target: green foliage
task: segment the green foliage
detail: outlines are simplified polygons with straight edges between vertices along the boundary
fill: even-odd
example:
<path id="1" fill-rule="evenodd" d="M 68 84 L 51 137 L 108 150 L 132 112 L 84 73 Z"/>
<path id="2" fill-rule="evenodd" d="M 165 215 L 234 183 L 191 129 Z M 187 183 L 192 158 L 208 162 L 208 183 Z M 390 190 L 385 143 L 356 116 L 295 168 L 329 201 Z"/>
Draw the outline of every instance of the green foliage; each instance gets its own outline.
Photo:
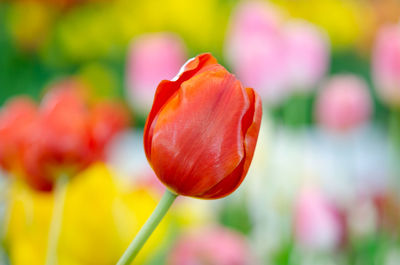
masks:
<path id="1" fill-rule="evenodd" d="M 246 201 L 244 197 L 240 200 L 235 200 L 228 198 L 224 203 L 220 213 L 219 220 L 221 224 L 227 227 L 231 228 L 240 232 L 247 235 L 251 232 L 252 226 L 251 220 L 249 214 L 248 209 L 246 206 Z"/>

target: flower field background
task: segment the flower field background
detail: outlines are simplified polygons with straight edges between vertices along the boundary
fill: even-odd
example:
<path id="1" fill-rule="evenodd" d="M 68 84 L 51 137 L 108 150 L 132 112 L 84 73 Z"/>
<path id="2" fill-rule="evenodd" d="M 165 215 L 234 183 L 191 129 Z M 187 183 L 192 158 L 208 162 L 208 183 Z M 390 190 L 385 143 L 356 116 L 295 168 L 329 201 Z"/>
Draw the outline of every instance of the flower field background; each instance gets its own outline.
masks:
<path id="1" fill-rule="evenodd" d="M 259 1 L 215 0 L 192 1 L 172 0 L 135 1 L 129 0 L 8 0 L 0 3 L 0 264 L 41 265 L 47 261 L 53 209 L 57 195 L 51 176 L 62 171 L 72 176 L 66 185 L 57 243 L 53 247 L 56 251 L 55 264 L 66 265 L 115 264 L 155 207 L 165 189 L 148 164 L 143 147 L 143 131 L 157 86 L 164 79 L 173 79 L 187 60 L 201 53 L 210 53 L 246 87 L 252 87 L 260 95 L 263 105 L 263 116 L 255 154 L 247 176 L 236 192 L 226 198 L 210 201 L 180 196 L 133 264 L 155 265 L 162 264 L 174 265 L 211 264 L 215 265 L 300 264 L 400 264 L 400 2 L 396 0 L 281 0 Z M 40 130 L 30 125 L 37 112 L 42 124 Z M 11 152 L 10 142 L 17 142 L 18 152 Z M 27 143 L 39 147 L 28 151 L 23 148 Z M 75 134 L 83 127 L 87 130 L 84 136 Z M 57 167 L 43 166 L 42 161 L 49 161 Z M 75 93 L 64 93 L 71 88 Z"/>

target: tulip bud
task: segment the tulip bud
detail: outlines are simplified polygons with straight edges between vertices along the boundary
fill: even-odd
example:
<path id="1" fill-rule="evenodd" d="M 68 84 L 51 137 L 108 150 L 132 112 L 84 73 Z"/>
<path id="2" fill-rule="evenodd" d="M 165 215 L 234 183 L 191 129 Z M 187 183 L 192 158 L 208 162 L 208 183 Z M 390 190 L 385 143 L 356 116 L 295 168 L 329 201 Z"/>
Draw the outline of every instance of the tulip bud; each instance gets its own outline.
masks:
<path id="1" fill-rule="evenodd" d="M 376 86 L 377 91 L 383 101 L 393 107 L 400 108 L 400 25 L 390 25 L 382 28 L 378 33 L 373 51 L 372 64 L 374 81 Z"/>
<path id="2" fill-rule="evenodd" d="M 345 131 L 361 125 L 369 119 L 372 109 L 371 99 L 368 90 L 367 85 L 364 80 L 352 75 L 339 75 L 330 79 L 323 87 L 317 99 L 316 112 L 316 119 L 325 127 L 337 131 Z"/>
<path id="3" fill-rule="evenodd" d="M 147 115 L 151 107 L 153 96 L 158 83 L 160 80 L 172 78 L 186 59 L 185 47 L 182 40 L 178 36 L 167 33 L 146 34 L 133 41 L 128 59 L 127 70 L 127 80 L 128 94 L 134 108 L 142 114 Z"/>
<path id="4" fill-rule="evenodd" d="M 224 68 L 209 54 L 202 54 L 187 62 L 178 76 L 171 81 L 165 80 L 160 83 L 156 92 L 152 109 L 147 119 L 144 131 L 144 148 L 148 160 L 159 179 L 173 192 L 182 195 L 210 199 L 220 198 L 228 195 L 236 189 L 243 180 L 248 170 L 253 156 L 261 121 L 262 109 L 261 100 L 254 90 L 250 88 L 244 88 L 238 80 Z"/>

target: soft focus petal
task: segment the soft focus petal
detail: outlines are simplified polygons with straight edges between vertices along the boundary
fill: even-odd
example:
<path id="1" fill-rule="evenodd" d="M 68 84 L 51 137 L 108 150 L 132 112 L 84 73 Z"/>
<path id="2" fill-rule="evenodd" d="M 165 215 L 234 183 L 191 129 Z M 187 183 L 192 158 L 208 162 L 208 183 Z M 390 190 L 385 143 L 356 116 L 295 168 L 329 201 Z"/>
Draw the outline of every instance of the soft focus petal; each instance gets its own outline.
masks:
<path id="1" fill-rule="evenodd" d="M 296 205 L 295 220 L 295 234 L 297 242 L 304 247 L 319 250 L 331 250 L 340 245 L 344 239 L 344 224 L 338 210 L 325 199 L 318 191 L 309 189 L 302 192 L 299 197 Z"/>
<path id="2" fill-rule="evenodd" d="M 336 131 L 345 131 L 359 126 L 368 121 L 372 111 L 372 104 L 367 85 L 365 81 L 356 76 L 350 75 L 340 75 L 333 77 L 325 83 L 317 99 L 316 112 L 316 118 L 320 124 L 329 129 Z"/>
<path id="3" fill-rule="evenodd" d="M 10 252 L 9 253 L 10 263 L 14 265 L 23 265 L 28 264 L 37 265 L 41 265 L 45 263 L 46 248 L 48 235 L 48 228 L 50 224 L 53 202 L 51 193 L 39 193 L 29 188 L 21 182 L 15 181 L 11 187 L 10 200 L 7 209 L 8 227 L 7 225 L 6 237 Z"/>
<path id="4" fill-rule="evenodd" d="M 276 103 L 282 100 L 286 93 L 285 88 L 287 84 L 286 67 L 287 53 L 285 37 L 280 28 L 281 21 L 281 17 L 278 11 L 271 5 L 261 2 L 244 2 L 238 5 L 232 17 L 226 45 L 226 55 L 228 60 L 231 64 L 235 73 L 242 82 L 244 86 L 252 87 L 260 94 L 262 98 L 270 103 Z"/>
<path id="5" fill-rule="evenodd" d="M 8 101 L 0 112 L 0 164 L 4 169 L 12 171 L 19 171 L 22 166 L 22 154 L 28 143 L 28 139 L 35 124 L 37 117 L 37 108 L 33 101 L 28 98 L 22 97 L 18 97 Z"/>
<path id="6" fill-rule="evenodd" d="M 179 37 L 169 33 L 155 33 L 151 34 L 143 35 L 133 41 L 128 59 L 127 72 L 127 79 L 128 92 L 134 108 L 146 115 L 150 109 L 155 91 L 160 80 L 167 79 L 171 79 L 179 69 L 185 60 L 186 54 L 183 42 Z"/>
<path id="7" fill-rule="evenodd" d="M 243 265 L 258 264 L 255 260 L 252 254 L 249 246 L 244 237 L 238 233 L 222 227 L 214 226 L 216 227 L 208 227 L 190 232 L 178 239 L 177 243 L 173 247 L 168 257 L 167 264 L 172 265 L 212 264 L 219 265 Z"/>
<path id="8" fill-rule="evenodd" d="M 293 20 L 286 25 L 285 30 L 287 42 L 288 74 L 289 83 L 288 85 L 291 89 L 303 91 L 309 91 L 315 87 L 318 81 L 322 79 L 327 70 L 329 62 L 329 41 L 324 31 L 310 23 L 300 20 Z"/>
<path id="9" fill-rule="evenodd" d="M 72 179 L 67 188 L 61 231 L 58 249 L 58 265 L 85 265 L 89 264 L 104 265 L 115 264 L 130 242 L 156 206 L 159 196 L 149 189 L 117 182 L 113 173 L 103 164 L 95 164 L 83 172 L 76 178 Z M 53 207 L 53 195 L 49 193 L 41 193 L 26 187 L 22 182 L 14 182 L 11 191 L 11 199 L 7 208 L 8 225 L 7 238 L 11 264 L 16 265 L 40 265 L 44 264 L 47 246 L 48 233 Z M 166 218 L 157 229 L 136 259 L 134 264 L 143 264 L 151 259 L 158 250 L 167 234 L 167 229 L 170 219 Z"/>
<path id="10" fill-rule="evenodd" d="M 112 171 L 103 164 L 96 164 L 81 173 L 78 177 L 73 179 L 68 188 L 62 229 L 60 237 L 59 258 L 60 265 L 79 264 L 96 264 L 100 265 L 115 264 L 120 256 L 151 213 L 160 198 L 150 190 L 140 187 L 117 182 Z M 141 264 L 152 257 L 160 246 L 167 231 L 168 218 L 162 222 L 135 261 L 135 264 Z"/>
<path id="11" fill-rule="evenodd" d="M 400 105 L 400 25 L 397 24 L 383 27 L 378 33 L 373 52 L 372 62 L 373 70 L 373 75 L 377 91 L 383 101 L 392 106 L 398 108 Z"/>
<path id="12" fill-rule="evenodd" d="M 89 126 L 90 142 L 91 148 L 94 156 L 93 160 L 98 159 L 104 159 L 104 152 L 107 145 L 114 137 L 128 126 L 129 122 L 129 116 L 127 110 L 123 108 L 120 104 L 103 102 L 104 103 L 99 103 L 94 107 L 90 116 Z"/>

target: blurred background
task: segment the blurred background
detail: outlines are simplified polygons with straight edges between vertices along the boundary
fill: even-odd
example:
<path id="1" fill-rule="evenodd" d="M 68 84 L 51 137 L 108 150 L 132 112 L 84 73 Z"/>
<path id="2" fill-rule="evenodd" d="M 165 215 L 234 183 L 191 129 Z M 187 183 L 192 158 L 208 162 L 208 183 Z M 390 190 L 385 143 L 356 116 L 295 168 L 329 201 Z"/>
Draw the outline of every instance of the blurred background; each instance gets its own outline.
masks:
<path id="1" fill-rule="evenodd" d="M 278 264 L 400 264 L 400 2 L 396 0 L 284 0 L 262 1 L 212 0 L 194 1 L 172 0 L 137 1 L 129 0 L 8 0 L 0 2 L 0 174 L 0 264 L 45 264 L 50 242 L 54 245 L 57 265 L 115 264 L 160 198 L 164 189 L 148 165 L 143 151 L 142 138 L 143 128 L 158 82 L 174 77 L 187 59 L 209 51 L 246 86 L 254 87 L 263 99 L 264 114 L 256 152 L 249 174 L 239 189 L 229 197 L 215 201 L 179 198 L 137 259 L 133 264 L 207 265 Z M 70 179 L 60 194 L 49 177 L 59 165 L 67 165 Z M 50 241 L 53 206 L 61 206 L 60 227 L 55 241 Z M 81 161 L 88 155 L 84 142 L 75 133 L 83 126 L 90 129 L 90 161 Z M 32 140 L 36 127 L 29 127 L 31 114 L 41 112 L 41 138 Z M 42 149 L 25 151 L 26 142 L 40 140 Z M 74 148 L 61 146 L 65 139 L 73 139 Z M 54 166 L 37 167 L 45 160 Z M 42 141 L 44 132 L 50 136 Z"/>

